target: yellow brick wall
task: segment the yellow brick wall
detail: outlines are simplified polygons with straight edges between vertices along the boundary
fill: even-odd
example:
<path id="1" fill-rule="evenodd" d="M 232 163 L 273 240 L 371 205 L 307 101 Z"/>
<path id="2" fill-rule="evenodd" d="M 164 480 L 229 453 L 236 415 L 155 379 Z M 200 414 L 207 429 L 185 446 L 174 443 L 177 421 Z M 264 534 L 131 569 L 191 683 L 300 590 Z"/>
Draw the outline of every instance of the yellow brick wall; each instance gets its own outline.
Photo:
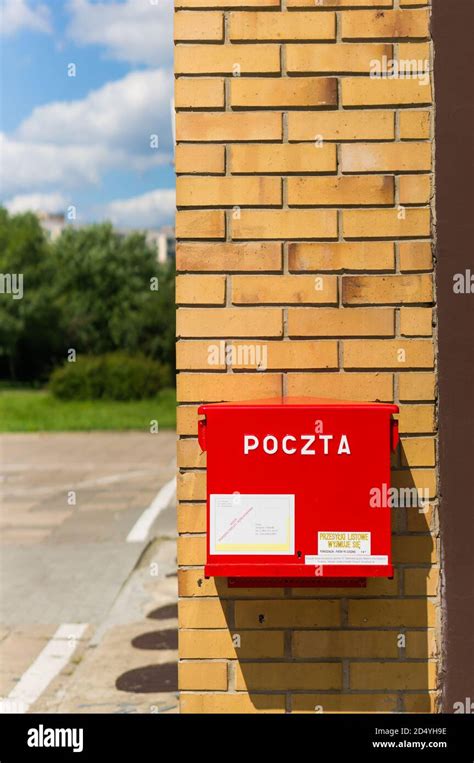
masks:
<path id="1" fill-rule="evenodd" d="M 181 712 L 415 712 L 436 710 L 439 599 L 437 519 L 435 320 L 431 215 L 433 130 L 429 2 L 420 0 L 219 0 L 176 0 L 175 24 L 177 221 L 177 317 L 179 509 L 178 525 Z M 228 589 L 225 580 L 204 579 L 205 539 L 206 460 L 196 441 L 198 403 L 277 396 L 281 394 L 399 402 L 402 449 L 394 459 L 394 486 L 429 490 L 429 511 L 393 509 L 394 580 L 370 580 L 366 589 Z M 231 367 L 209 363 L 209 347 L 221 343 L 266 348 L 265 371 L 245 362 Z M 373 60 L 393 63 L 392 76 L 374 78 L 370 73 Z M 408 61 L 420 61 L 407 76 L 398 76 Z"/>

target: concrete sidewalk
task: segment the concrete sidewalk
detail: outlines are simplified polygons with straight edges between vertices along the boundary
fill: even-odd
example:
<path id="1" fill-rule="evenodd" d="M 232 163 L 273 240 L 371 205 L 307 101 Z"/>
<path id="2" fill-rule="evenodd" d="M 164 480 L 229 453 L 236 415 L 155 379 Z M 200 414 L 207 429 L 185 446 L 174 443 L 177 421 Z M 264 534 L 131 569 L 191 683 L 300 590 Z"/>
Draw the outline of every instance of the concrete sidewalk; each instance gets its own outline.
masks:
<path id="1" fill-rule="evenodd" d="M 174 500 L 169 509 L 161 512 L 144 541 L 129 543 L 126 536 L 175 473 L 175 433 L 166 431 L 156 435 L 128 432 L 124 433 L 79 433 L 0 436 L 0 448 L 2 464 L 0 519 L 1 626 L 0 631 L 0 696 L 7 711 L 16 693 L 24 696 L 23 688 L 45 655 L 59 632 L 68 642 L 67 663 L 31 704 L 29 711 L 68 712 L 172 712 L 176 706 L 176 536 Z M 33 697 L 38 688 L 34 678 Z"/>

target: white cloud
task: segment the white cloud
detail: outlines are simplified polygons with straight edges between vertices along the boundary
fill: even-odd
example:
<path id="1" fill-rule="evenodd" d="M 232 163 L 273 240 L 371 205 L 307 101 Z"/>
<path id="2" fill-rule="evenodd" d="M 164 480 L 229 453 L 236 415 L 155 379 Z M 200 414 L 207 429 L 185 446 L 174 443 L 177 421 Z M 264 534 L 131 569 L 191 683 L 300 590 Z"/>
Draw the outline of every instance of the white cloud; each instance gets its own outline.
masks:
<path id="1" fill-rule="evenodd" d="M 127 227 L 134 227 L 155 228 L 163 224 L 172 222 L 175 209 L 175 189 L 158 189 L 132 198 L 113 201 L 105 205 L 101 210 L 101 216 L 111 220 L 116 225 Z"/>
<path id="2" fill-rule="evenodd" d="M 2 167 L 3 173 L 2 188 L 3 194 L 8 194 L 43 189 L 53 185 L 70 189 L 77 188 L 86 185 L 98 185 L 104 173 L 110 169 L 131 170 L 142 172 L 167 161 L 167 156 L 153 152 L 148 155 L 132 155 L 123 150 L 101 145 L 79 146 L 58 146 L 53 144 L 16 141 L 0 134 L 0 150 L 2 154 Z"/>
<path id="3" fill-rule="evenodd" d="M 28 29 L 46 33 L 52 33 L 50 17 L 50 10 L 45 4 L 31 3 L 26 0 L 2 0 L 0 7 L 1 15 L 1 30 L 3 35 L 7 36 L 12 35 L 23 29 Z"/>
<path id="4" fill-rule="evenodd" d="M 147 152 L 151 134 L 158 134 L 161 139 L 161 144 L 166 143 L 170 146 L 171 124 L 170 103 L 173 85 L 170 73 L 160 69 L 130 72 L 118 81 L 110 82 L 91 92 L 83 100 L 54 102 L 35 108 L 27 119 L 22 122 L 16 132 L 16 136 L 22 140 L 48 142 L 58 145 L 87 145 L 91 143 L 112 146 L 133 147 L 137 150 Z"/>
<path id="5" fill-rule="evenodd" d="M 4 193 L 29 192 L 51 186 L 73 188 L 85 184 L 98 184 L 105 172 L 115 169 L 143 172 L 170 161 L 172 144 L 171 131 L 170 102 L 172 87 L 171 77 L 161 69 L 131 73 L 122 79 L 105 85 L 78 101 L 54 102 L 34 109 L 30 116 L 23 122 L 12 136 L 0 136 L 0 150 L 2 154 Z M 159 150 L 150 147 L 150 136 L 157 134 L 159 139 Z"/>
<path id="6" fill-rule="evenodd" d="M 5 202 L 5 206 L 11 214 L 14 214 L 29 211 L 35 212 L 40 211 L 53 213 L 63 211 L 68 204 L 68 200 L 65 195 L 59 192 L 54 192 L 50 193 L 38 193 L 18 195 Z"/>
<path id="7" fill-rule="evenodd" d="M 173 0 L 125 0 L 125 2 L 91 2 L 91 0 L 70 0 L 68 8 L 72 18 L 67 33 L 77 44 L 99 44 L 104 46 L 108 55 L 112 58 L 136 64 L 141 63 L 154 66 L 166 66 L 172 69 L 173 33 L 172 29 L 173 7 Z"/>

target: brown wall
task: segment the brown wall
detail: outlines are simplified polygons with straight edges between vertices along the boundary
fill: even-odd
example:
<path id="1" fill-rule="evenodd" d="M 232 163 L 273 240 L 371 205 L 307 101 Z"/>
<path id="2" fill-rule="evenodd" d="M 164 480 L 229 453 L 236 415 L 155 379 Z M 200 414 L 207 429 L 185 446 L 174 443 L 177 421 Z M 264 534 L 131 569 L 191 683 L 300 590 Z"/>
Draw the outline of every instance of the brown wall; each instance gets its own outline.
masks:
<path id="1" fill-rule="evenodd" d="M 438 601 L 435 332 L 431 219 L 433 130 L 430 84 L 421 76 L 376 78 L 369 76 L 372 61 L 394 60 L 399 74 L 401 62 L 432 60 L 428 2 L 388 0 L 288 0 L 287 4 L 269 0 L 178 0 L 176 7 L 176 104 L 177 238 L 179 493 L 180 688 L 182 712 L 323 711 L 429 711 L 435 708 Z M 394 580 L 370 580 L 366 589 L 227 589 L 225 580 L 205 580 L 205 459 L 196 442 L 196 406 L 201 402 L 266 397 L 284 394 L 399 402 L 402 448 L 394 462 L 394 485 L 429 489 L 430 511 L 394 509 L 393 541 L 396 569 Z M 264 345 L 268 357 L 267 370 L 258 370 L 252 362 L 236 367 L 211 364 L 209 350 L 221 341 L 255 348 Z"/>

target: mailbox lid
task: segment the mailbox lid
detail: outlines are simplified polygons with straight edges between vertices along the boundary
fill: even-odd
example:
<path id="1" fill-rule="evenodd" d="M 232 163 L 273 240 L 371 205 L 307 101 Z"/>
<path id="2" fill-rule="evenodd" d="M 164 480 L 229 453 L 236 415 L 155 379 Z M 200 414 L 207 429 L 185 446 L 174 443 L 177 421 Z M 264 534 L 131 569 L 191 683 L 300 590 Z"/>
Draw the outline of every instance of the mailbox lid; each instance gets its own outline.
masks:
<path id="1" fill-rule="evenodd" d="M 198 414 L 205 415 L 211 412 L 223 411 L 236 408 L 243 409 L 250 408 L 281 409 L 282 407 L 289 408 L 295 407 L 296 408 L 304 407 L 311 408 L 335 408 L 348 407 L 354 410 L 372 411 L 383 412 L 394 414 L 399 412 L 398 405 L 390 403 L 374 402 L 352 401 L 312 397 L 308 396 L 282 396 L 282 397 L 251 400 L 232 402 L 226 402 L 206 403 L 199 406 L 198 410 Z"/>

